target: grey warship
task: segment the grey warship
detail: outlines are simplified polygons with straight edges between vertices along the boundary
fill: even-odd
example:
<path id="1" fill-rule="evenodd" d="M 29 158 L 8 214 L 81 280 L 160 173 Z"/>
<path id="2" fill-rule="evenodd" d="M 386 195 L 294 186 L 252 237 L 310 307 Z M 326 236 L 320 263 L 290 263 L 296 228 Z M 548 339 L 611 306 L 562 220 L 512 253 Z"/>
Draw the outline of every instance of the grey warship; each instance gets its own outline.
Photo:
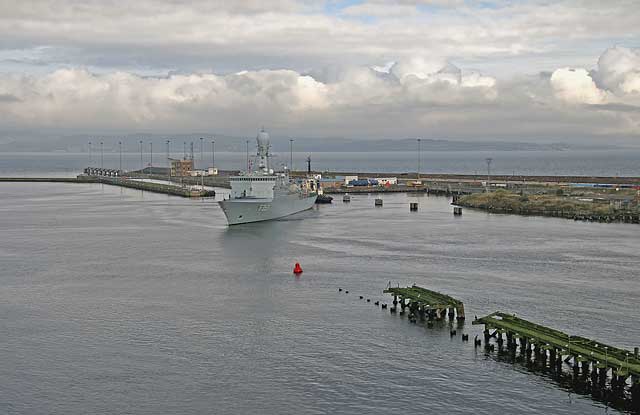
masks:
<path id="1" fill-rule="evenodd" d="M 314 204 L 317 196 L 314 184 L 301 186 L 290 180 L 288 169 L 281 172 L 274 172 L 270 165 L 270 139 L 268 133 L 263 130 L 257 134 L 257 152 L 253 169 L 248 167 L 248 171 L 230 178 L 231 191 L 229 197 L 219 202 L 229 225 L 233 225 L 277 219 L 291 215 L 311 208 Z"/>

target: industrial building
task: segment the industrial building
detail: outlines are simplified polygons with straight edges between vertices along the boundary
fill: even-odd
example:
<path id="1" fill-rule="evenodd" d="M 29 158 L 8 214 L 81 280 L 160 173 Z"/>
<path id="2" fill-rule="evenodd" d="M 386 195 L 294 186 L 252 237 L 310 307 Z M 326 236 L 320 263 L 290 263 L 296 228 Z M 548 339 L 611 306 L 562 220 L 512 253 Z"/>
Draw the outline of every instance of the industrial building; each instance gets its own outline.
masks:
<path id="1" fill-rule="evenodd" d="M 191 159 L 169 159 L 171 163 L 171 176 L 178 177 L 191 176 L 191 173 L 194 169 L 194 161 Z"/>

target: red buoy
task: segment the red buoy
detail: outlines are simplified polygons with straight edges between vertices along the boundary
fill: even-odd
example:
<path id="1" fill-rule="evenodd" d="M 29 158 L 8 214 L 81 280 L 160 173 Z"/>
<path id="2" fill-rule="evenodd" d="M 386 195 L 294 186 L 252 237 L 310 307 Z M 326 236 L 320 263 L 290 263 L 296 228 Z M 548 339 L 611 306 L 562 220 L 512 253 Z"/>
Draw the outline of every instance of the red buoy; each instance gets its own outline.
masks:
<path id="1" fill-rule="evenodd" d="M 301 274 L 303 271 L 299 263 L 296 263 L 294 267 L 293 272 L 295 274 Z"/>

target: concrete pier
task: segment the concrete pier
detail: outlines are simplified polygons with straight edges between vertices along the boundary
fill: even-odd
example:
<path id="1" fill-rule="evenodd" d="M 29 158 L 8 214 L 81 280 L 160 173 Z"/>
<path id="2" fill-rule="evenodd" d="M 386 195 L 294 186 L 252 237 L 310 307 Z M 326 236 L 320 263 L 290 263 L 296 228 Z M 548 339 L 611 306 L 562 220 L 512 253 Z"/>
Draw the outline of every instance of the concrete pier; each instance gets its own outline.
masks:
<path id="1" fill-rule="evenodd" d="M 42 178 L 4 177 L 0 178 L 0 182 L 35 183 L 79 183 L 83 184 L 90 183 L 99 183 L 148 191 L 151 192 L 168 194 L 183 197 L 211 197 L 215 196 L 215 191 L 195 189 L 178 185 L 166 184 L 127 179 L 127 178 L 115 176 L 101 176 L 81 175 L 74 178 L 69 177 L 51 178 L 40 177 Z"/>

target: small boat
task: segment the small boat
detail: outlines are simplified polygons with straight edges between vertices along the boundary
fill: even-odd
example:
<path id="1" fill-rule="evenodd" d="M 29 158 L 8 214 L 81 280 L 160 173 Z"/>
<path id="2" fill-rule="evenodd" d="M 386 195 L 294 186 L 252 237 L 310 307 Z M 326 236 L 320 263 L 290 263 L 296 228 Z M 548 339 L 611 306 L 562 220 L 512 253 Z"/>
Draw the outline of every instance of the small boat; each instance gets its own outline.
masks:
<path id="1" fill-rule="evenodd" d="M 318 194 L 315 203 L 318 204 L 328 204 L 332 203 L 333 198 L 331 196 L 323 194 Z"/>

